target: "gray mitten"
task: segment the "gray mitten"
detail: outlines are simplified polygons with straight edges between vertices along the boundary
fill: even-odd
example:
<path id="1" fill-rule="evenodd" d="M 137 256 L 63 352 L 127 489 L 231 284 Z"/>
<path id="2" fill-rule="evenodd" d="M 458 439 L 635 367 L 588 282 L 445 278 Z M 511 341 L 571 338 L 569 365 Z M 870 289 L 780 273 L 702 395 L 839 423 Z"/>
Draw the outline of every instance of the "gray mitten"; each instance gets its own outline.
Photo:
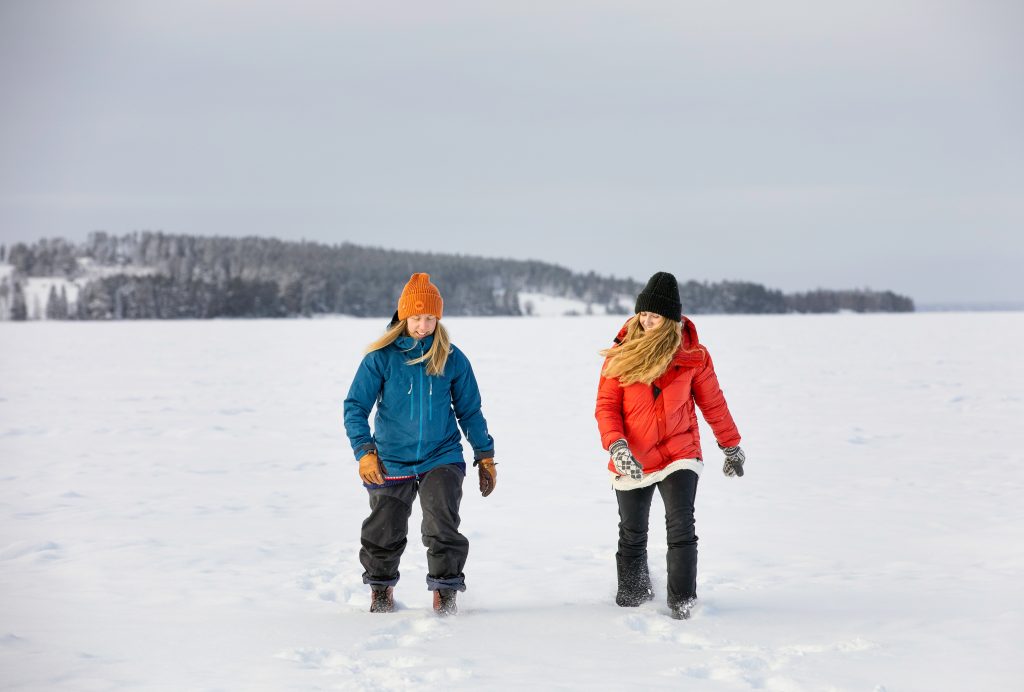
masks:
<path id="1" fill-rule="evenodd" d="M 723 447 L 722 450 L 726 457 L 723 467 L 723 471 L 726 476 L 733 477 L 737 476 L 742 477 L 744 473 L 743 465 L 745 461 L 745 455 L 742 449 L 737 445 L 732 447 Z"/>
<path id="2" fill-rule="evenodd" d="M 617 473 L 622 476 L 627 476 L 634 480 L 641 480 L 643 476 L 643 467 L 635 458 L 629 449 L 627 443 L 624 439 L 619 439 L 612 444 L 609 449 L 612 461 Z"/>

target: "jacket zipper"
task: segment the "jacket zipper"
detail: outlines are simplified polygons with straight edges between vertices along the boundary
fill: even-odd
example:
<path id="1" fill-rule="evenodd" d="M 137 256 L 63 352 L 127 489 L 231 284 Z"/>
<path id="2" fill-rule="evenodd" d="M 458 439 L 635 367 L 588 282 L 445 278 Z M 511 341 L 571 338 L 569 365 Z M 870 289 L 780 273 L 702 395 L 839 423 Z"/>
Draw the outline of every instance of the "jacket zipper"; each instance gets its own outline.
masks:
<path id="1" fill-rule="evenodd" d="M 416 457 L 417 461 L 420 461 L 423 432 L 423 400 L 422 396 L 423 386 L 423 375 L 424 367 L 421 362 L 417 367 L 420 387 L 418 392 L 419 400 L 419 428 Z M 421 341 L 420 348 L 420 356 L 423 356 L 423 347 Z"/>

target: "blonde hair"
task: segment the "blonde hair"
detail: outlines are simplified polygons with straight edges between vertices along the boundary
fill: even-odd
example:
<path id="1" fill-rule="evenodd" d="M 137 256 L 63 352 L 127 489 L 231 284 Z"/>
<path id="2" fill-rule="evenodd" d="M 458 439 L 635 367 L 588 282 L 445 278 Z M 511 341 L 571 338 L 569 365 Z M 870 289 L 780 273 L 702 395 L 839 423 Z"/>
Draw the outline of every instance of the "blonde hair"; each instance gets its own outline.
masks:
<path id="1" fill-rule="evenodd" d="M 442 375 L 449 355 L 452 349 L 449 335 L 439 320 L 435 328 L 433 341 L 431 346 L 423 356 L 407 361 L 406 365 L 414 365 L 419 363 L 426 362 L 426 371 L 429 376 L 437 376 Z M 403 319 L 393 323 L 382 336 L 367 346 L 366 353 L 382 349 L 393 343 L 402 336 L 407 335 L 407 320 Z"/>
<path id="2" fill-rule="evenodd" d="M 618 346 L 602 350 L 599 354 L 608 358 L 601 375 L 608 378 L 617 378 L 623 387 L 638 382 L 649 385 L 664 373 L 672 361 L 682 342 L 682 322 L 665 318 L 659 326 L 645 333 L 637 315 L 627 321 L 625 338 Z"/>

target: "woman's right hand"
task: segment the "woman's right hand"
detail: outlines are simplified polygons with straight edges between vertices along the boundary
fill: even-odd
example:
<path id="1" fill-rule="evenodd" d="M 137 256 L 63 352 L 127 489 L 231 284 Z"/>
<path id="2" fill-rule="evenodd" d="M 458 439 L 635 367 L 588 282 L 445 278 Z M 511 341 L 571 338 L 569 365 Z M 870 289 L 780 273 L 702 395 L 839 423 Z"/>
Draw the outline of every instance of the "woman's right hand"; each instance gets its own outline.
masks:
<path id="1" fill-rule="evenodd" d="M 643 467 L 636 459 L 629 448 L 626 440 L 621 439 L 614 442 L 609 448 L 612 461 L 617 473 L 621 476 L 627 476 L 634 480 L 641 480 L 643 477 Z"/>
<path id="2" fill-rule="evenodd" d="M 364 483 L 372 485 L 380 485 L 384 483 L 385 470 L 379 459 L 378 455 L 374 452 L 367 452 L 359 461 L 359 476 Z"/>

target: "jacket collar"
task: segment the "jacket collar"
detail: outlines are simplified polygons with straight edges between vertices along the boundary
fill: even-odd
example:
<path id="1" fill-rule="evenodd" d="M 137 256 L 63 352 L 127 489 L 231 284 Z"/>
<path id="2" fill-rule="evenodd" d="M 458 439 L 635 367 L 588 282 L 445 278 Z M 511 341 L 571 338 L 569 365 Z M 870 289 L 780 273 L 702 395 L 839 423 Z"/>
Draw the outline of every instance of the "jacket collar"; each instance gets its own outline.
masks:
<path id="1" fill-rule="evenodd" d="M 423 350 L 429 350 L 432 344 L 434 337 L 433 333 L 421 340 L 418 340 L 408 335 L 404 335 L 395 340 L 394 344 L 401 350 L 406 351 L 411 350 L 421 344 L 422 344 Z"/>

